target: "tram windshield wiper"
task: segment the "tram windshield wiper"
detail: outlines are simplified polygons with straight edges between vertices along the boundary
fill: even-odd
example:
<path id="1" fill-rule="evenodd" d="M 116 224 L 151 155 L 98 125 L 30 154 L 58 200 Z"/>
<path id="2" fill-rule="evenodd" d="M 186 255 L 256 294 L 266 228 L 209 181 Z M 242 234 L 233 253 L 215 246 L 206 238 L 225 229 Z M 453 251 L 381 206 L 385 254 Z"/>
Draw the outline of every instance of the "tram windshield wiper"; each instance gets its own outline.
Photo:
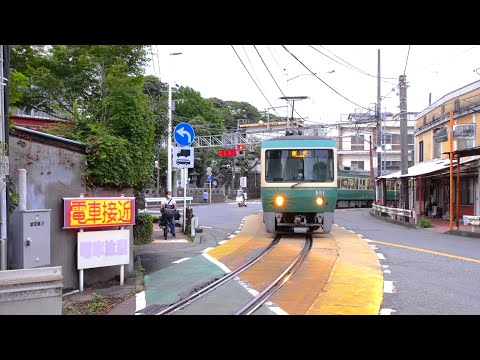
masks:
<path id="1" fill-rule="evenodd" d="M 293 188 L 298 185 L 304 182 L 305 181 L 302 181 L 298 182 L 292 185 L 291 188 Z"/>

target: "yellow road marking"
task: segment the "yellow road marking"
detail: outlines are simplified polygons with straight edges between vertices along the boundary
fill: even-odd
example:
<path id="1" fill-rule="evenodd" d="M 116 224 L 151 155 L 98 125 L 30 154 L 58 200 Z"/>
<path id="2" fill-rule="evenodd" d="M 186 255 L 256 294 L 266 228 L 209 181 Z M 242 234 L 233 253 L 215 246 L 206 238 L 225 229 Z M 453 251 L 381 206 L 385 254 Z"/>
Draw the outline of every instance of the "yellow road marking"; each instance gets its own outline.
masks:
<path id="1" fill-rule="evenodd" d="M 408 246 L 390 243 L 380 241 L 376 240 L 371 240 L 372 243 L 377 243 L 385 245 L 403 248 L 418 251 L 432 254 L 437 255 L 448 257 L 456 259 L 468 261 L 478 263 L 480 263 L 480 260 L 476 259 L 459 256 L 449 254 L 445 253 L 428 250 L 425 249 Z"/>

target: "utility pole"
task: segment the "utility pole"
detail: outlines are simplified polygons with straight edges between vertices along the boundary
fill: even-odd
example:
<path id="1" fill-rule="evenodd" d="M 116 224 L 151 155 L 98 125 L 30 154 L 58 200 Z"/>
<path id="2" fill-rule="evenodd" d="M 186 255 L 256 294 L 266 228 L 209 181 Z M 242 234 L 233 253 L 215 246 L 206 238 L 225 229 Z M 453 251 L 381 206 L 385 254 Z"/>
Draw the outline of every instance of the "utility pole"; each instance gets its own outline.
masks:
<path id="1" fill-rule="evenodd" d="M 9 135 L 9 86 L 8 82 L 10 70 L 10 45 L 0 45 L 0 146 L 0 180 L 5 187 L 0 191 L 0 218 L 1 222 L 0 241 L 0 270 L 7 270 L 7 264 L 8 260 L 7 255 L 8 249 L 7 238 L 8 213 L 9 167 L 9 153 L 8 149 Z"/>
<path id="2" fill-rule="evenodd" d="M 166 191 L 172 191 L 172 111 L 171 107 L 172 97 L 171 83 L 169 80 L 168 87 L 168 127 L 167 150 L 167 186 Z"/>
<path id="3" fill-rule="evenodd" d="M 408 174 L 408 146 L 407 101 L 407 95 L 406 91 L 407 87 L 406 82 L 406 75 L 400 75 L 399 78 L 400 111 L 400 122 L 401 144 L 401 182 L 402 186 L 401 197 L 404 207 L 404 209 L 409 209 L 408 186 L 408 178 L 402 175 Z M 405 221 L 408 222 L 408 217 L 405 217 Z"/>
<path id="4" fill-rule="evenodd" d="M 383 138 L 382 134 L 381 111 L 381 98 L 380 75 L 380 49 L 378 49 L 378 58 L 377 81 L 377 103 L 376 110 L 377 132 L 377 139 L 376 144 L 381 147 L 383 152 Z M 377 152 L 377 175 L 378 177 L 382 176 L 382 152 Z"/>

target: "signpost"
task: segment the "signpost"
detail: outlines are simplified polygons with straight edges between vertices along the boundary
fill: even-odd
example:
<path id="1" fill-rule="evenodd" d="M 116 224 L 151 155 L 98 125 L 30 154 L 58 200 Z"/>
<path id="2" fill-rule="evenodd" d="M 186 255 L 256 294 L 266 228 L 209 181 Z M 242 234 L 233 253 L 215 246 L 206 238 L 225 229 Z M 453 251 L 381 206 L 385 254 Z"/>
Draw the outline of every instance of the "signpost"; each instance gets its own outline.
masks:
<path id="1" fill-rule="evenodd" d="M 173 163 L 175 167 L 185 169 L 182 173 L 184 188 L 183 222 L 183 230 L 185 233 L 186 225 L 186 184 L 188 176 L 188 172 L 187 168 L 194 168 L 194 151 L 193 147 L 187 147 L 193 142 L 195 135 L 193 128 L 190 124 L 183 122 L 178 124 L 175 128 L 174 132 L 174 136 L 175 140 L 181 147 L 177 147 L 173 148 L 173 153 L 174 161 Z"/>

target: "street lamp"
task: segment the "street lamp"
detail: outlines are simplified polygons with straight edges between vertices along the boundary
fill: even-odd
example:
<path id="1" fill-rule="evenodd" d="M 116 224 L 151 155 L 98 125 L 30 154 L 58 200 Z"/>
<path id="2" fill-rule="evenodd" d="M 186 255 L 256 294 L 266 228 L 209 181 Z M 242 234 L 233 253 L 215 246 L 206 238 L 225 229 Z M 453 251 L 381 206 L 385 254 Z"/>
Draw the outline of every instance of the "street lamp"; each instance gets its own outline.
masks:
<path id="1" fill-rule="evenodd" d="M 168 83 L 168 128 L 167 151 L 167 191 L 173 191 L 172 186 L 172 98 L 171 83 L 171 79 Z M 174 53 L 170 53 L 170 56 L 179 55 L 183 54 L 180 52 L 176 52 Z"/>

